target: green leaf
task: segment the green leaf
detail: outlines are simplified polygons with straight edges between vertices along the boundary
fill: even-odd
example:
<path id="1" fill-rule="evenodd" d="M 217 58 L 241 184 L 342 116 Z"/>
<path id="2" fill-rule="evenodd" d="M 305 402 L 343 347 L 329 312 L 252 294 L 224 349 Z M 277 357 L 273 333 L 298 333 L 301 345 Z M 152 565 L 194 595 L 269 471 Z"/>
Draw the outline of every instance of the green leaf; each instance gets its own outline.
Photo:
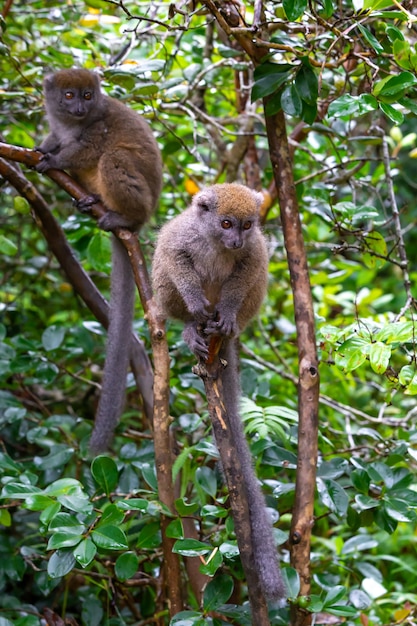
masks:
<path id="1" fill-rule="evenodd" d="M 117 466 L 113 459 L 104 455 L 100 455 L 93 460 L 91 466 L 91 471 L 95 480 L 101 489 L 108 495 L 114 491 L 118 483 L 119 476 Z"/>
<path id="2" fill-rule="evenodd" d="M 362 115 L 378 108 L 378 103 L 375 97 L 368 94 L 362 94 L 359 96 L 351 96 L 349 93 L 335 100 L 330 104 L 327 115 L 329 119 L 336 117 L 348 117 Z"/>
<path id="3" fill-rule="evenodd" d="M 170 538 L 179 539 L 183 539 L 184 537 L 184 531 L 182 522 L 183 521 L 179 518 L 172 520 L 168 525 L 166 529 L 166 536 Z"/>
<path id="4" fill-rule="evenodd" d="M 311 66 L 307 57 L 304 57 L 295 78 L 295 85 L 298 93 L 301 99 L 311 106 L 316 106 L 318 94 L 318 80 L 315 72 Z"/>
<path id="5" fill-rule="evenodd" d="M 282 92 L 281 97 L 281 106 L 284 112 L 291 116 L 295 117 L 299 117 L 301 115 L 303 108 L 301 99 L 298 93 L 296 85 L 292 83 L 286 86 Z"/>
<path id="6" fill-rule="evenodd" d="M 48 530 L 52 532 L 57 532 L 59 531 L 74 534 L 79 534 L 85 531 L 85 525 L 79 522 L 77 518 L 72 514 L 61 512 L 56 514 L 49 524 Z"/>
<path id="7" fill-rule="evenodd" d="M 298 572 L 294 568 L 290 567 L 286 567 L 281 570 L 283 581 L 285 585 L 288 592 L 288 598 L 295 598 L 299 596 L 300 590 L 300 581 Z"/>
<path id="8" fill-rule="evenodd" d="M 0 525 L 6 527 L 10 527 L 12 522 L 12 519 L 10 513 L 7 509 L 0 509 Z"/>
<path id="9" fill-rule="evenodd" d="M 137 572 L 139 563 L 139 559 L 137 555 L 133 552 L 126 552 L 117 558 L 115 565 L 115 571 L 117 578 L 123 582 L 133 577 Z"/>
<path id="10" fill-rule="evenodd" d="M 18 248 L 14 242 L 7 238 L 3 235 L 0 234 L 0 254 L 3 254 L 9 256 L 15 256 L 18 252 Z"/>
<path id="11" fill-rule="evenodd" d="M 380 267 L 385 264 L 387 255 L 387 246 L 385 238 L 378 231 L 372 231 L 364 237 L 364 244 L 366 253 L 364 255 L 364 260 L 368 268 L 369 267 Z M 378 258 L 383 257 L 385 258 Z"/>
<path id="12" fill-rule="evenodd" d="M 210 555 L 210 556 L 206 558 L 205 563 L 200 564 L 199 570 L 201 573 L 211 577 L 215 575 L 218 570 L 223 564 L 223 557 L 221 552 L 216 548 L 215 548 Z"/>
<path id="13" fill-rule="evenodd" d="M 94 270 L 105 273 L 109 270 L 111 263 L 111 243 L 108 234 L 102 231 L 98 231 L 90 239 L 87 251 L 87 258 Z"/>
<path id="14" fill-rule="evenodd" d="M 97 552 L 97 547 L 89 536 L 79 543 L 75 549 L 73 550 L 73 554 L 78 563 L 84 568 L 88 566 L 93 560 Z"/>
<path id="15" fill-rule="evenodd" d="M 318 489 L 322 503 L 332 511 L 336 513 L 340 516 L 344 516 L 346 514 L 349 502 L 349 499 L 344 489 L 336 481 L 329 479 L 324 480 L 318 477 L 317 482 Z"/>
<path id="16" fill-rule="evenodd" d="M 207 624 L 206 620 L 202 616 L 201 612 L 191 611 L 181 611 L 174 616 L 170 622 L 170 626 L 206 626 Z"/>
<path id="17" fill-rule="evenodd" d="M 348 554 L 353 553 L 357 551 L 361 551 L 368 550 L 374 548 L 378 546 L 378 540 L 368 535 L 358 535 L 352 537 L 346 541 L 344 545 L 342 550 L 342 554 Z"/>
<path id="18" fill-rule="evenodd" d="M 375 372 L 378 374 L 383 374 L 386 370 L 388 366 L 391 355 L 391 347 L 381 342 L 375 342 L 371 344 L 369 353 L 370 363 L 373 370 Z"/>
<path id="19" fill-rule="evenodd" d="M 63 550 L 57 550 L 51 557 L 48 563 L 47 569 L 48 575 L 52 578 L 56 578 L 64 576 L 70 572 L 74 567 L 76 563 L 75 558 L 73 555 L 72 551 L 61 549 Z"/>
<path id="20" fill-rule="evenodd" d="M 302 16 L 307 6 L 307 0 L 283 0 L 283 7 L 288 20 L 292 21 L 296 21 L 300 17 Z"/>
<path id="21" fill-rule="evenodd" d="M 124 520 L 125 515 L 119 508 L 116 504 L 110 504 L 104 508 L 101 518 L 99 522 L 98 526 L 109 525 L 109 524 L 113 525 L 117 525 L 121 524 Z"/>
<path id="22" fill-rule="evenodd" d="M 66 548 L 75 546 L 79 544 L 83 538 L 83 536 L 79 534 L 74 534 L 70 532 L 55 532 L 50 538 L 48 542 L 47 549 L 50 550 L 61 548 Z"/>
<path id="23" fill-rule="evenodd" d="M 233 591 L 234 585 L 233 578 L 230 576 L 225 574 L 221 574 L 208 583 L 204 591 L 203 604 L 204 610 L 207 612 L 214 611 L 227 602 Z"/>
<path id="24" fill-rule="evenodd" d="M 350 475 L 351 480 L 354 487 L 359 491 L 365 494 L 367 494 L 369 490 L 370 482 L 370 478 L 368 474 L 365 470 L 355 469 Z"/>
<path id="25" fill-rule="evenodd" d="M 277 91 L 286 81 L 290 75 L 291 71 L 293 70 L 293 66 L 286 64 L 277 64 L 269 62 L 265 62 L 257 67 L 254 74 L 255 81 L 252 90 L 251 98 L 253 102 L 271 95 Z"/>
<path id="26" fill-rule="evenodd" d="M 151 549 L 156 547 L 160 545 L 161 541 L 160 525 L 158 522 L 154 522 L 148 524 L 143 528 L 141 530 L 138 537 L 137 546 L 138 548 Z"/>
<path id="27" fill-rule="evenodd" d="M 337 585 L 329 590 L 326 595 L 324 600 L 323 609 L 326 610 L 330 606 L 334 605 L 346 596 L 346 588 L 341 585 Z"/>
<path id="28" fill-rule="evenodd" d="M 396 343 L 404 343 L 412 341 L 417 331 L 413 322 L 408 321 L 406 322 L 400 322 L 390 323 L 384 326 L 381 330 L 376 333 L 375 338 L 376 341 L 383 341 L 389 344 Z"/>
<path id="29" fill-rule="evenodd" d="M 352 337 L 344 342 L 338 349 L 335 356 L 336 365 L 340 368 L 348 372 L 355 370 L 362 365 L 365 361 L 370 348 L 370 341 L 364 339 L 360 337 Z"/>
<path id="30" fill-rule="evenodd" d="M 149 506 L 149 502 L 147 500 L 140 498 L 129 498 L 131 499 L 122 500 L 117 502 L 117 506 L 122 510 L 138 510 L 144 512 L 146 512 Z"/>
<path id="31" fill-rule="evenodd" d="M 395 108 L 391 105 L 380 101 L 379 106 L 385 115 L 393 122 L 397 125 L 401 125 L 404 121 L 404 116 L 399 110 Z"/>
<path id="32" fill-rule="evenodd" d="M 384 50 L 383 46 L 382 46 L 373 34 L 364 26 L 358 23 L 357 27 L 362 35 L 370 46 L 374 49 L 377 54 L 381 54 Z"/>
<path id="33" fill-rule="evenodd" d="M 210 553 L 212 549 L 211 546 L 207 545 L 207 544 L 194 539 L 183 539 L 175 542 L 173 548 L 173 552 L 180 554 L 183 556 L 193 557 L 202 555 Z"/>
<path id="34" fill-rule="evenodd" d="M 43 332 L 42 337 L 42 342 L 43 346 L 46 351 L 50 351 L 55 349 L 59 347 L 62 343 L 65 336 L 65 328 L 54 325 L 49 327 Z"/>
<path id="35" fill-rule="evenodd" d="M 384 97 L 388 98 L 391 97 L 395 98 L 400 97 L 407 90 L 417 84 L 417 78 L 410 72 L 405 71 L 395 76 L 389 76 L 379 81 L 374 85 L 373 92 L 374 95 L 379 98 Z"/>
<path id="36" fill-rule="evenodd" d="M 175 507 L 179 515 L 183 516 L 187 516 L 191 515 L 196 512 L 199 508 L 199 504 L 196 502 L 192 503 L 188 503 L 182 498 L 178 498 L 175 502 Z"/>
<path id="37" fill-rule="evenodd" d="M 21 499 L 25 499 L 29 496 L 36 494 L 41 494 L 41 491 L 38 487 L 31 485 L 16 483 L 9 483 L 3 487 L 1 495 L 2 498 Z"/>
<path id="38" fill-rule="evenodd" d="M 217 491 L 217 480 L 215 472 L 211 468 L 204 466 L 198 467 L 195 474 L 196 482 L 200 485 L 204 492 L 211 496 L 213 498 L 215 498 Z"/>
<path id="39" fill-rule="evenodd" d="M 128 548 L 128 542 L 125 533 L 117 526 L 108 525 L 96 528 L 90 535 L 97 547 L 107 550 L 123 550 Z"/>

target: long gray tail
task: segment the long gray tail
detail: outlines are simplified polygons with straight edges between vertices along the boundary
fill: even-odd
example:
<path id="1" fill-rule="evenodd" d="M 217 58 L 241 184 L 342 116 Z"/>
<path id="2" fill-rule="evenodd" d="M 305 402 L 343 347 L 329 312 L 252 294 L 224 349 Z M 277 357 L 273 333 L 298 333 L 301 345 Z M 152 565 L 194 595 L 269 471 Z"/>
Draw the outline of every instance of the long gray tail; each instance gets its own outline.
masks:
<path id="1" fill-rule="evenodd" d="M 224 341 L 221 356 L 226 359 L 227 365 L 221 374 L 223 386 L 223 399 L 229 418 L 231 432 L 238 456 L 241 460 L 243 480 L 245 484 L 251 524 L 252 547 L 254 555 L 256 568 L 262 589 L 267 597 L 272 600 L 276 600 L 286 597 L 287 593 L 282 578 L 279 566 L 277 550 L 273 535 L 272 524 L 267 511 L 264 497 L 254 471 L 251 455 L 244 433 L 239 411 L 240 388 L 237 345 L 235 340 Z"/>
<path id="2" fill-rule="evenodd" d="M 90 449 L 92 453 L 102 452 L 108 448 L 111 442 L 114 430 L 117 424 L 123 409 L 125 398 L 126 376 L 128 367 L 131 342 L 134 300 L 135 300 L 135 284 L 131 265 L 125 248 L 116 237 L 112 235 L 112 261 L 109 323 L 105 362 L 102 381 L 102 390 L 95 418 L 95 423 L 90 442 Z"/>

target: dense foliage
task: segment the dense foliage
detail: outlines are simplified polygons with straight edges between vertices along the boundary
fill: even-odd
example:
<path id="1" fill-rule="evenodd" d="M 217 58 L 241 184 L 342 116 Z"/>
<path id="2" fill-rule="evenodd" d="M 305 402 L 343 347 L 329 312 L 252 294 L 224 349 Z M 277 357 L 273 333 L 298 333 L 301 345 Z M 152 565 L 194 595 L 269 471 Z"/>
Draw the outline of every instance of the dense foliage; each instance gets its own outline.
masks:
<path id="1" fill-rule="evenodd" d="M 417 136 L 414 130 L 417 78 L 416 11 L 410 3 L 370 0 L 264 2 L 264 17 L 252 36 L 270 52 L 256 71 L 242 50 L 216 25 L 206 3 L 17 0 L 5 4 L 0 53 L 1 133 L 4 142 L 33 149 L 46 132 L 40 89 L 45 72 L 74 65 L 101 70 L 104 90 L 142 112 L 151 122 L 165 161 L 164 188 L 159 211 L 141 237 L 149 260 L 158 226 L 185 207 L 200 185 L 226 180 L 242 180 L 265 191 L 266 232 L 270 243 L 270 289 L 260 317 L 242 337 L 242 417 L 271 511 L 293 601 L 304 604 L 320 623 L 359 625 L 413 624 L 417 615 L 416 554 L 417 469 L 415 307 L 414 225 L 417 220 L 413 158 L 417 157 Z M 196 561 L 208 581 L 201 604 L 196 596 L 192 576 L 184 572 L 185 612 L 170 620 L 161 580 L 160 504 L 155 473 L 152 438 L 130 376 L 128 380 L 128 404 L 110 455 L 89 460 L 87 452 L 104 355 L 105 333 L 64 279 L 24 199 L 2 180 L 0 224 L 0 434 L 0 626 L 52 624 L 84 624 L 250 624 L 246 593 L 217 453 L 211 437 L 202 385 L 191 372 L 193 361 L 181 339 L 181 325 L 170 323 L 172 428 L 176 443 L 175 479 L 178 517 L 173 518 L 168 530 L 185 562 Z M 311 274 L 321 364 L 320 429 L 316 510 L 312 544 L 312 596 L 297 598 L 297 581 L 290 567 L 287 544 L 297 463 L 297 351 L 292 298 L 265 134 L 264 113 L 258 99 L 268 97 L 269 114 L 282 108 L 286 113 L 294 156 L 294 171 Z M 90 218 L 76 214 L 68 197 L 46 178 L 25 170 L 61 223 L 75 253 L 103 293 L 108 295 L 109 235 L 99 232 Z M 260 3 L 218 3 L 241 26 L 251 25 Z M 271 624 L 289 624 L 288 606 L 271 609 Z M 134 328 L 148 346 L 148 331 L 138 303 Z M 195 521 L 196 537 L 188 538 L 183 521 Z"/>

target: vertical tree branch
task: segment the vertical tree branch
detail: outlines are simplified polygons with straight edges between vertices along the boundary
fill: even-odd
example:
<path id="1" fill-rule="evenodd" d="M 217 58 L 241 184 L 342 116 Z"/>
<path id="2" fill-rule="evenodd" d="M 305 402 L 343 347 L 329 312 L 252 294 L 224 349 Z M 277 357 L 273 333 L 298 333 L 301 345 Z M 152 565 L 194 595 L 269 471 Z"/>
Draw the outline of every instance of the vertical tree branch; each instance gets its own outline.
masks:
<path id="1" fill-rule="evenodd" d="M 319 379 L 315 335 L 314 314 L 307 260 L 297 203 L 290 153 L 287 138 L 284 114 L 281 111 L 274 116 L 265 118 L 271 160 L 281 211 L 281 217 L 294 301 L 299 363 L 299 383 L 298 390 L 299 412 L 298 441 L 298 460 L 295 497 L 290 535 L 291 562 L 300 575 L 300 595 L 310 595 L 310 542 L 314 511 L 314 500 L 318 443 L 318 421 Z M 311 623 L 311 614 L 294 605 L 291 626 L 306 626 Z"/>

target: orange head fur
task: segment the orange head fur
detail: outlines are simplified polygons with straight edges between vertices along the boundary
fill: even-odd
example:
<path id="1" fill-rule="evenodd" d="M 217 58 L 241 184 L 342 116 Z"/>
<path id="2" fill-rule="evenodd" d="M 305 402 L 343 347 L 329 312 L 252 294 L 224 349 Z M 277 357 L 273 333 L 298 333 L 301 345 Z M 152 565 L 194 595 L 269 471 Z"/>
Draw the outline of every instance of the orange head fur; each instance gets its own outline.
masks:
<path id="1" fill-rule="evenodd" d="M 206 190 L 200 191 L 201 197 L 209 191 L 211 198 L 215 199 L 217 212 L 220 215 L 232 215 L 238 219 L 244 220 L 258 215 L 263 198 L 261 194 L 239 183 L 224 183 L 211 186 Z"/>

